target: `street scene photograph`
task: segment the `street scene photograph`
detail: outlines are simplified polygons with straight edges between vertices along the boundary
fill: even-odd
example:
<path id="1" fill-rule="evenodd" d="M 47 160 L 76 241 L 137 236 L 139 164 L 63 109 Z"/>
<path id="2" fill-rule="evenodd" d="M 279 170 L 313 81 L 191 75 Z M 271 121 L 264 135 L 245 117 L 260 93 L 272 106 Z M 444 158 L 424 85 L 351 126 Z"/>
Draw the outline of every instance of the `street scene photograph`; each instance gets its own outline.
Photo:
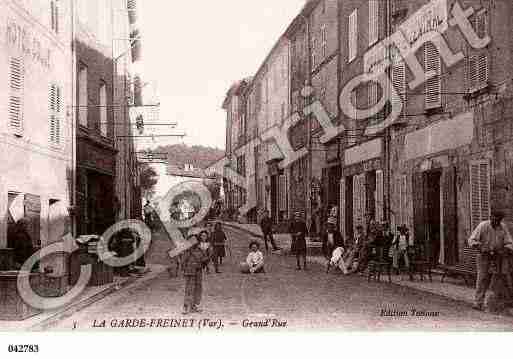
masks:
<path id="1" fill-rule="evenodd" d="M 50 352 L 43 341 L 30 341 L 23 333 L 73 334 L 75 340 L 121 333 L 128 349 L 131 334 L 237 334 L 352 333 L 397 333 L 397 337 L 379 346 L 399 345 L 407 333 L 513 333 L 513 21 L 512 0 L 229 0 L 207 1 L 121 0 L 0 0 L 0 313 L 1 355 Z M 159 342 L 174 347 L 177 338 Z M 243 351 L 259 352 L 249 344 Z"/>

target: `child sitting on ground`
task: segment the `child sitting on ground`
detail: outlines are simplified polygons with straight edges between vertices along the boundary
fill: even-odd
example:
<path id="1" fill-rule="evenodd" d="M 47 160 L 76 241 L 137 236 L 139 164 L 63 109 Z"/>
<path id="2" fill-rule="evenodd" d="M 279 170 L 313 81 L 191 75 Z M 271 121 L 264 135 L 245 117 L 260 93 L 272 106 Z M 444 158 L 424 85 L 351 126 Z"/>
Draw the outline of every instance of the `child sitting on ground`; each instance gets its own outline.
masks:
<path id="1" fill-rule="evenodd" d="M 260 250 L 260 246 L 258 242 L 252 242 L 249 247 L 250 248 L 250 252 L 247 257 L 246 261 L 241 263 L 240 268 L 241 266 L 241 272 L 245 274 L 265 273 L 264 264 L 264 256 Z"/>

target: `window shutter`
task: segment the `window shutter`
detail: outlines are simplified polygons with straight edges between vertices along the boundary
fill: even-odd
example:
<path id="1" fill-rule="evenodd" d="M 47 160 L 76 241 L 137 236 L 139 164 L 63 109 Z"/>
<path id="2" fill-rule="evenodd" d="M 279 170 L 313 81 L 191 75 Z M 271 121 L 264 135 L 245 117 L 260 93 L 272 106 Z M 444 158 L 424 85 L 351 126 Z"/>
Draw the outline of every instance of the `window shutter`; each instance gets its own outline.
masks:
<path id="1" fill-rule="evenodd" d="M 382 170 L 378 170 L 377 172 L 376 170 L 376 195 L 375 206 L 376 220 L 381 223 L 384 219 L 384 174 Z"/>
<path id="2" fill-rule="evenodd" d="M 488 82 L 488 71 L 489 67 L 488 62 L 488 55 L 485 53 L 483 53 L 478 56 L 477 66 L 478 68 L 478 75 L 477 80 L 480 87 L 484 87 L 487 86 Z"/>
<path id="3" fill-rule="evenodd" d="M 312 42 L 311 56 L 312 60 L 312 68 L 313 70 L 316 66 L 316 50 L 317 40 L 315 36 L 316 35 L 313 35 Z"/>
<path id="4" fill-rule="evenodd" d="M 349 18 L 348 41 L 348 61 L 350 62 L 355 59 L 357 51 L 357 9 L 356 9 L 350 14 Z"/>
<path id="5" fill-rule="evenodd" d="M 286 176 L 284 175 L 280 175 L 279 178 L 280 203 L 279 207 L 280 211 L 286 211 L 287 205 Z"/>
<path id="6" fill-rule="evenodd" d="M 402 101 L 406 105 L 407 90 L 406 92 L 406 70 L 404 61 L 402 61 L 393 65 L 392 70 L 393 85 Z M 398 104 L 398 100 L 392 100 L 392 106 L 395 107 L 401 106 L 399 102 Z"/>
<path id="7" fill-rule="evenodd" d="M 369 82 L 368 85 L 368 107 L 370 108 L 374 106 L 378 101 L 378 84 L 375 82 Z M 370 118 L 371 123 L 373 124 L 378 120 L 379 120 L 380 113 L 378 113 Z"/>
<path id="8" fill-rule="evenodd" d="M 61 100 L 62 102 L 61 94 L 61 90 L 59 86 L 51 84 L 50 89 L 49 97 L 50 127 L 50 142 L 57 145 L 61 143 Z"/>
<path id="9" fill-rule="evenodd" d="M 100 88 L 100 127 L 101 135 L 105 137 L 107 137 L 108 133 L 108 119 L 107 94 L 106 84 L 101 82 Z"/>
<path id="10" fill-rule="evenodd" d="M 24 78 L 24 68 L 22 60 L 13 57 L 10 62 L 10 88 L 9 111 L 9 127 L 15 135 L 23 136 L 23 106 Z"/>
<path id="11" fill-rule="evenodd" d="M 339 198 L 340 208 L 339 212 L 340 216 L 339 223 L 340 221 L 340 231 L 344 238 L 346 237 L 345 214 L 346 210 L 346 204 L 345 193 L 346 189 L 345 180 L 343 177 L 340 181 L 339 190 L 340 193 Z"/>
<path id="12" fill-rule="evenodd" d="M 433 44 L 427 43 L 424 47 L 424 61 L 426 73 L 432 71 L 437 74 L 426 81 L 425 90 L 426 93 L 425 98 L 425 105 L 426 109 L 432 109 L 441 107 L 441 59 Z"/>
<path id="13" fill-rule="evenodd" d="M 378 23 L 379 5 L 377 0 L 369 0 L 369 46 L 373 45 L 374 43 L 378 41 L 379 34 L 378 31 Z"/>
<path id="14" fill-rule="evenodd" d="M 360 217 L 359 211 L 360 213 L 359 206 L 360 202 L 359 197 L 360 193 L 359 190 L 360 186 L 359 185 L 359 181 L 360 177 L 358 176 L 354 176 L 353 179 L 353 227 L 356 232 L 356 228 L 359 224 L 359 215 Z"/>
<path id="15" fill-rule="evenodd" d="M 323 60 L 327 55 L 327 30 L 326 25 L 322 25 L 321 30 L 322 52 Z"/>
<path id="16" fill-rule="evenodd" d="M 470 183 L 471 189 L 470 193 L 471 211 L 471 230 L 474 230 L 480 222 L 489 219 L 490 213 L 490 165 L 489 161 L 479 161 L 471 163 L 470 168 Z"/>

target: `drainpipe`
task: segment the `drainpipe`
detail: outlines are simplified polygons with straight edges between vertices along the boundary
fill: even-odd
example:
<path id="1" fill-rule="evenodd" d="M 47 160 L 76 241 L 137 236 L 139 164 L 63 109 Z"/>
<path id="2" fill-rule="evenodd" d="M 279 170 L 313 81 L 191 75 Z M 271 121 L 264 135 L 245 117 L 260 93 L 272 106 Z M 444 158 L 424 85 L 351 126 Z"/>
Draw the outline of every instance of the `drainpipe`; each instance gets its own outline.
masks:
<path id="1" fill-rule="evenodd" d="M 71 221 L 71 229 L 73 237 L 77 237 L 77 216 L 78 208 L 76 208 L 77 199 L 76 198 L 76 176 L 78 175 L 77 168 L 77 152 L 76 145 L 77 147 L 76 128 L 77 125 L 76 110 L 75 106 L 77 93 L 76 85 L 76 67 L 77 63 L 76 58 L 75 35 L 75 21 L 76 17 L 75 10 L 75 0 L 70 1 L 71 21 L 71 97 L 71 112 L 70 116 L 71 120 L 71 176 L 70 183 L 71 189 L 70 208 L 73 210 L 70 217 Z"/>
<path id="2" fill-rule="evenodd" d="M 386 184 L 386 200 L 384 200 L 384 219 L 389 222 L 391 221 L 391 130 L 389 126 L 385 130 L 384 147 L 385 162 Z M 392 33 L 391 14 L 391 0 L 386 0 L 386 15 L 385 19 L 386 23 L 386 31 L 385 38 L 389 37 Z M 389 76 L 392 71 L 391 67 L 388 68 Z"/>

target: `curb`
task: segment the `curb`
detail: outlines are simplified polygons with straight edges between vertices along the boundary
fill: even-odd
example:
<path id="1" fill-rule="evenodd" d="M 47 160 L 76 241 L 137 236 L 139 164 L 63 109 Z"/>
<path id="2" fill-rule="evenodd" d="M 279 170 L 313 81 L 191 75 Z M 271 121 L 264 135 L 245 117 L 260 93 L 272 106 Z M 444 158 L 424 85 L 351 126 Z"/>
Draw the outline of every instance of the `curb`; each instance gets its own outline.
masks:
<path id="1" fill-rule="evenodd" d="M 27 331 L 45 331 L 64 319 L 68 318 L 78 312 L 110 295 L 123 289 L 143 279 L 147 276 L 145 275 L 138 277 L 131 277 L 120 283 L 113 283 L 108 287 L 92 296 L 71 304 L 59 312 L 54 314 L 38 323 L 28 328 Z M 150 272 L 146 274 L 152 273 Z"/>
<path id="2" fill-rule="evenodd" d="M 228 226 L 229 227 L 243 232 L 257 238 L 263 238 L 263 235 L 253 232 L 245 228 L 243 228 L 230 222 L 222 222 L 224 226 Z"/>

